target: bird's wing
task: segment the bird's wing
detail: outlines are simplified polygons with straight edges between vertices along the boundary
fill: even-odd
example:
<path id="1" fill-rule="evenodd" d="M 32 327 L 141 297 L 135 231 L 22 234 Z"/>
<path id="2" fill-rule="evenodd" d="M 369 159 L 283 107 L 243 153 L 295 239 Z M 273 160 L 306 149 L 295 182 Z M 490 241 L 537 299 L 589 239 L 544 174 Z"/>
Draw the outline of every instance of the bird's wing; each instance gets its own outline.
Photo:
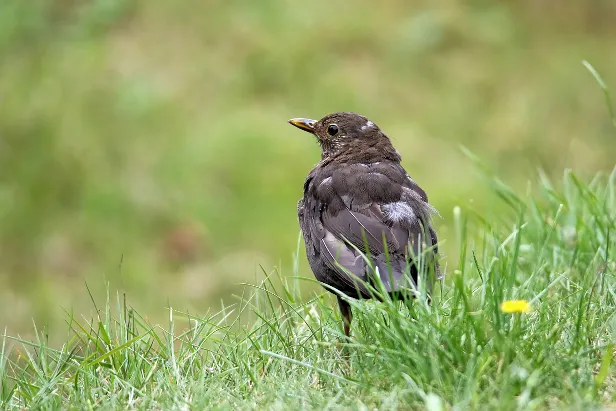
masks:
<path id="1" fill-rule="evenodd" d="M 388 291 L 392 291 L 399 288 L 408 269 L 408 264 L 414 255 L 419 255 L 423 248 L 423 243 L 436 247 L 436 234 L 430 226 L 430 215 L 433 209 L 428 203 L 425 193 L 410 178 L 398 163 L 356 164 L 338 168 L 312 181 L 307 188 L 305 201 L 312 204 L 314 211 L 304 224 L 311 232 L 314 250 L 335 273 L 337 282 L 348 282 L 350 273 L 364 281 L 369 280 L 371 270 L 361 253 L 370 255 L 371 259 Z"/>

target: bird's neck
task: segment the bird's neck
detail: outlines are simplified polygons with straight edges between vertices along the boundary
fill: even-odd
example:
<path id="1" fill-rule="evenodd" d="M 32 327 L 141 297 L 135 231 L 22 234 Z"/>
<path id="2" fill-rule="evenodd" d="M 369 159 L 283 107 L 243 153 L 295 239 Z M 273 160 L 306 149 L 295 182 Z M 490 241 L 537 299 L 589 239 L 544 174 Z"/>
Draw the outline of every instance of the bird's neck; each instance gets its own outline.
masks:
<path id="1" fill-rule="evenodd" d="M 321 163 L 327 164 L 333 162 L 344 164 L 362 163 L 366 164 L 383 161 L 388 161 L 400 163 L 401 159 L 400 155 L 388 141 L 368 143 L 361 145 L 342 145 L 323 147 Z"/>

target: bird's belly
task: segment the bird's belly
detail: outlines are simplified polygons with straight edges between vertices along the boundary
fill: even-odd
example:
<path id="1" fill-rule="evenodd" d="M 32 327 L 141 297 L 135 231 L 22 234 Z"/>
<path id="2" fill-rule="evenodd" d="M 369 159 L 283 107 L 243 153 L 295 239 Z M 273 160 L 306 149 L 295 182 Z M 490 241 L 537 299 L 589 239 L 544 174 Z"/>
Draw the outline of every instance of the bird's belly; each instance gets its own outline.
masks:
<path id="1" fill-rule="evenodd" d="M 315 278 L 329 291 L 336 294 L 336 290 L 354 298 L 358 298 L 359 296 L 356 288 L 349 285 L 353 281 L 349 278 L 345 281 L 342 276 L 348 276 L 348 274 L 335 271 L 327 265 L 324 259 L 319 254 L 313 255 L 307 254 L 309 265 Z M 306 253 L 310 253 L 308 249 Z"/>

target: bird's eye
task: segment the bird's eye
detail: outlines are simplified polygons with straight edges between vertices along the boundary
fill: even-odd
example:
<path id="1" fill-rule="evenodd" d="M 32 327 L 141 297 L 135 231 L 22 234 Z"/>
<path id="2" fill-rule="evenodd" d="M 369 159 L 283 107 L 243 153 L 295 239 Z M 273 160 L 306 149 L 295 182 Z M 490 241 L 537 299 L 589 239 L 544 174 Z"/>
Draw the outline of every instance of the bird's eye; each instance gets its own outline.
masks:
<path id="1" fill-rule="evenodd" d="M 335 136 L 338 132 L 339 130 L 337 125 L 333 124 L 332 124 L 328 127 L 327 131 L 330 136 Z"/>

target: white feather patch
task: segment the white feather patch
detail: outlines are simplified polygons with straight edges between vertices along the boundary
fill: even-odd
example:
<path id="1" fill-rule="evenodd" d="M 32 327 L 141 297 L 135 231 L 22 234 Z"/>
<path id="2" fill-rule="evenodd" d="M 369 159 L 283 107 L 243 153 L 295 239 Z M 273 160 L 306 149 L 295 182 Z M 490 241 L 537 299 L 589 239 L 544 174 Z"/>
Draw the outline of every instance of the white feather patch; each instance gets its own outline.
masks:
<path id="1" fill-rule="evenodd" d="M 364 130 L 365 130 L 374 126 L 374 123 L 370 121 L 367 121 L 365 125 L 361 127 L 362 132 Z"/>
<path id="2" fill-rule="evenodd" d="M 406 221 L 413 221 L 417 218 L 412 208 L 408 203 L 401 201 L 398 202 L 390 203 L 382 205 L 381 208 L 387 219 L 394 222 Z"/>

